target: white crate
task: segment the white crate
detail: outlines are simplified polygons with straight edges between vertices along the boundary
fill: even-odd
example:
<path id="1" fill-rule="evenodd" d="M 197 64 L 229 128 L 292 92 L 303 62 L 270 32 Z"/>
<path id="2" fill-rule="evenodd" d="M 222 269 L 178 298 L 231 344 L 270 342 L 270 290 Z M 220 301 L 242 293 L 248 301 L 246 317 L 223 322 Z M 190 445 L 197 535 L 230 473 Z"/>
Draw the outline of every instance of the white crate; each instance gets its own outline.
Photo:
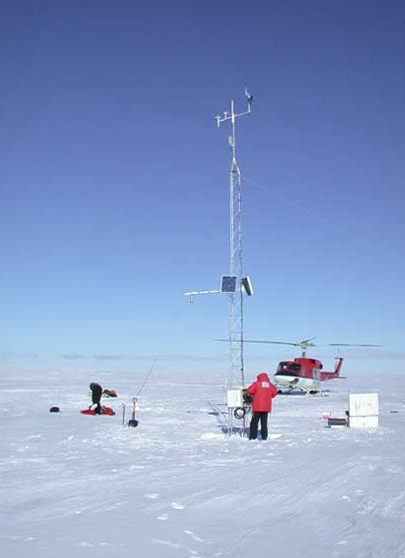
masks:
<path id="1" fill-rule="evenodd" d="M 234 388 L 232 389 L 228 389 L 227 394 L 227 404 L 228 408 L 236 408 L 243 407 L 243 389 L 241 388 Z"/>

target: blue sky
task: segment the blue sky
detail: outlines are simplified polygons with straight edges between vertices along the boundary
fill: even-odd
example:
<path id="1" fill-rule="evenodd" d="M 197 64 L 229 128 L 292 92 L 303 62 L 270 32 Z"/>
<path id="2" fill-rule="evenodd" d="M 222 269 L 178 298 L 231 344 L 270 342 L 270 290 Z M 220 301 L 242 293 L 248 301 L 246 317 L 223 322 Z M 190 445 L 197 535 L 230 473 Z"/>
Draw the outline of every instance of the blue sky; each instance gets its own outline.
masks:
<path id="1" fill-rule="evenodd" d="M 252 278 L 255 295 L 245 303 L 245 337 L 294 341 L 316 336 L 318 343 L 382 343 L 382 349 L 345 349 L 349 372 L 402 367 L 405 334 L 403 289 L 405 236 L 404 153 L 404 39 L 405 7 L 402 2 L 362 1 L 150 1 L 22 2 L 2 7 L 0 42 L 1 91 L 0 96 L 1 279 L 0 362 L 3 369 L 73 367 L 126 370 L 147 368 L 156 355 L 165 370 L 194 369 L 197 374 L 228 367 L 227 348 L 213 340 L 227 335 L 228 307 L 225 297 L 201 297 L 191 306 L 182 293 L 190 289 L 218 289 L 220 276 L 229 270 L 228 211 L 230 153 L 227 144 L 228 129 L 216 129 L 215 115 L 229 109 L 230 98 L 243 111 L 245 84 L 255 97 L 251 115 L 237 121 L 237 152 L 243 180 L 244 271 Z M 295 349 L 266 346 L 246 346 L 247 374 L 274 369 L 278 360 L 296 356 Z M 335 351 L 321 348 L 311 353 L 331 368 Z"/>

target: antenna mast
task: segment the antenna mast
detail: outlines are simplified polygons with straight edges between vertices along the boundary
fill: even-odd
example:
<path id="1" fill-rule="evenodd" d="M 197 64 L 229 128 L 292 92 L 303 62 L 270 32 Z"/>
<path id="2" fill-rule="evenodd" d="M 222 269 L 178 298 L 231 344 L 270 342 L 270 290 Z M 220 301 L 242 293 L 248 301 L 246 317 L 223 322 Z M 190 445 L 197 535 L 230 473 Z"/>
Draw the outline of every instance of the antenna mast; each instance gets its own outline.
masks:
<path id="1" fill-rule="evenodd" d="M 231 99 L 231 113 L 224 112 L 223 116 L 216 116 L 217 126 L 220 127 L 221 123 L 231 121 L 231 136 L 229 136 L 229 143 L 232 153 L 232 158 L 230 172 L 230 227 L 229 231 L 230 237 L 230 262 L 229 273 L 231 277 L 236 277 L 237 291 L 229 293 L 229 331 L 230 353 L 230 384 L 232 385 L 235 373 L 240 373 L 242 386 L 245 386 L 244 369 L 243 340 L 243 296 L 242 279 L 243 275 L 242 244 L 241 177 L 241 173 L 236 156 L 236 139 L 235 120 L 239 117 L 250 113 L 253 98 L 245 87 L 245 94 L 247 98 L 247 111 L 236 114 L 234 108 L 234 101 Z"/>
<path id="2" fill-rule="evenodd" d="M 245 93 L 247 100 L 247 111 L 240 113 L 235 113 L 233 99 L 231 103 L 231 113 L 224 112 L 222 116 L 215 116 L 219 128 L 222 122 L 231 121 L 231 136 L 229 136 L 229 143 L 232 154 L 230 173 L 230 195 L 229 199 L 230 207 L 230 251 L 229 274 L 222 276 L 220 290 L 198 291 L 191 291 L 184 293 L 193 302 L 195 295 L 220 293 L 229 295 L 229 331 L 230 353 L 230 376 L 227 383 L 232 385 L 235 373 L 240 374 L 242 386 L 245 386 L 243 348 L 243 297 L 244 293 L 251 297 L 253 290 L 249 277 L 242 277 L 242 223 L 241 200 L 241 174 L 236 155 L 236 143 L 235 122 L 236 118 L 250 113 L 253 98 L 245 87 Z"/>

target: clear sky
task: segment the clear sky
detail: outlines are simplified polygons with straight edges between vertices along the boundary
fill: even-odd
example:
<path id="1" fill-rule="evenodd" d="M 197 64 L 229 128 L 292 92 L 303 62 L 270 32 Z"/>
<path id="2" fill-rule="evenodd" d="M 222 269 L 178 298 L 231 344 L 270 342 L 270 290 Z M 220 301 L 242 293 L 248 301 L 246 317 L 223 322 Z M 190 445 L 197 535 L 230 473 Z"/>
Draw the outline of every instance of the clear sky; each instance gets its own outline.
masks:
<path id="1" fill-rule="evenodd" d="M 405 4 L 400 1 L 351 0 L 203 1 L 166 0 L 143 2 L 112 0 L 57 2 L 24 0 L 2 5 L 0 21 L 0 187 L 1 191 L 0 360 L 1 368 L 85 368 L 128 370 L 146 370 L 156 356 L 165 370 L 194 369 L 197 375 L 228 367 L 227 346 L 214 340 L 228 335 L 228 308 L 225 296 L 200 297 L 192 306 L 182 292 L 192 289 L 216 289 L 229 268 L 228 211 L 230 157 L 226 127 L 216 128 L 214 116 L 228 109 L 232 98 L 238 110 L 245 110 L 244 86 L 255 96 L 251 115 L 237 121 L 237 151 L 243 179 L 244 272 L 251 276 L 255 294 L 245 305 L 245 337 L 293 341 L 315 336 L 318 343 L 382 343 L 382 349 L 344 349 L 349 372 L 403 368 L 405 331 L 404 319 L 405 231 L 404 157 L 405 101 Z M 252 375 L 263 369 L 273 373 L 278 360 L 298 356 L 295 349 L 246 345 L 246 371 Z M 311 353 L 331 369 L 335 351 L 319 347 Z"/>

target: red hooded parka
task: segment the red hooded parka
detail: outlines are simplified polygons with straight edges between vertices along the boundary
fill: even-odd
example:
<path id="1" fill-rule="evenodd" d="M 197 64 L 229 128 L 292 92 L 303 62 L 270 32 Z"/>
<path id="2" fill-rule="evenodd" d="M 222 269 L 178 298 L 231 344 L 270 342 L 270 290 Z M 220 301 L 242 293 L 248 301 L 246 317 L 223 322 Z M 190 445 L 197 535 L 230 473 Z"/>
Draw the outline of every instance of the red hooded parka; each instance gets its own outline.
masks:
<path id="1" fill-rule="evenodd" d="M 254 412 L 271 412 L 272 403 L 272 399 L 277 396 L 277 390 L 275 386 L 271 383 L 266 373 L 262 373 L 257 376 L 257 381 L 247 388 L 247 393 L 253 395 L 253 399 L 252 408 Z"/>

